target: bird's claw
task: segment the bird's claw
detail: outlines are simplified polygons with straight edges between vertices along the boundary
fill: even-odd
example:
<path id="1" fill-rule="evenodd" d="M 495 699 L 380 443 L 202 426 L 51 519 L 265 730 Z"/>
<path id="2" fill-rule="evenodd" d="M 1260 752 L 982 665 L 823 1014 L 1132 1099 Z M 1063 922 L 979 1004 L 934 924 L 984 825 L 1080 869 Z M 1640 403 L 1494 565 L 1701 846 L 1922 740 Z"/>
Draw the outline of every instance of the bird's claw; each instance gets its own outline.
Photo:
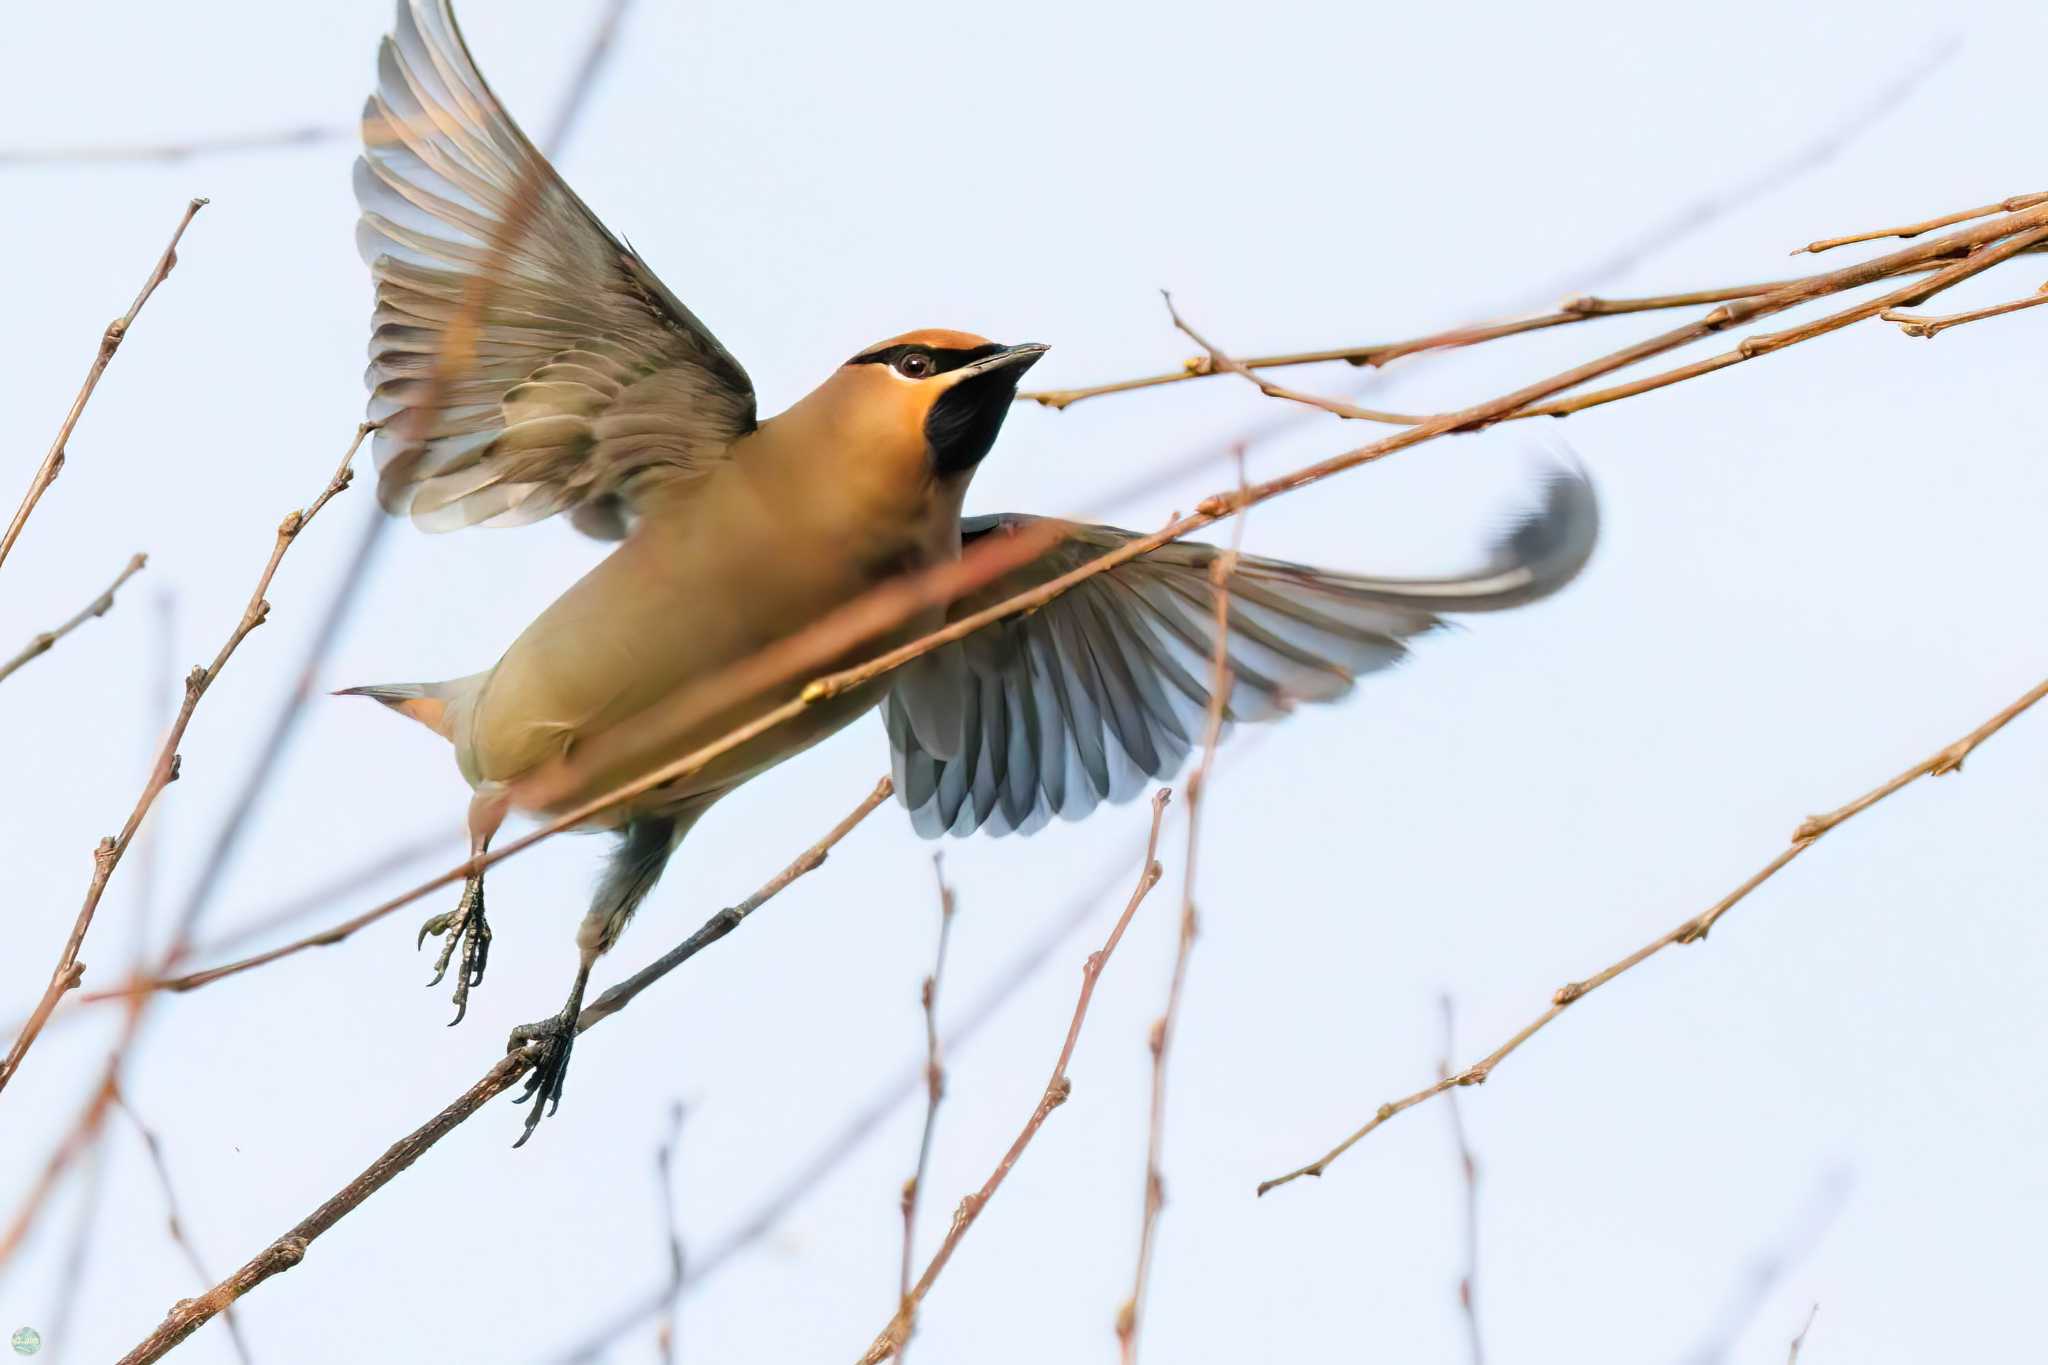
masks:
<path id="1" fill-rule="evenodd" d="M 467 998 L 470 989 L 481 983 L 485 973 L 492 934 L 486 919 L 481 878 L 472 878 L 466 885 L 456 910 L 431 917 L 422 924 L 415 950 L 431 935 L 444 937 L 444 941 L 435 963 L 434 976 L 427 984 L 431 989 L 445 978 L 459 944 L 463 953 L 452 998 L 457 1011 L 449 1026 L 459 1024 L 466 1015 Z"/>
<path id="2" fill-rule="evenodd" d="M 577 1011 L 567 1010 L 545 1020 L 513 1028 L 508 1041 L 508 1051 L 515 1051 L 530 1044 L 536 1044 L 533 1067 L 527 1077 L 523 1093 L 513 1103 L 535 1102 L 525 1118 L 522 1135 L 512 1144 L 516 1148 L 522 1146 L 533 1134 L 544 1115 L 551 1116 L 558 1109 L 564 1086 L 564 1081 L 576 1035 Z"/>

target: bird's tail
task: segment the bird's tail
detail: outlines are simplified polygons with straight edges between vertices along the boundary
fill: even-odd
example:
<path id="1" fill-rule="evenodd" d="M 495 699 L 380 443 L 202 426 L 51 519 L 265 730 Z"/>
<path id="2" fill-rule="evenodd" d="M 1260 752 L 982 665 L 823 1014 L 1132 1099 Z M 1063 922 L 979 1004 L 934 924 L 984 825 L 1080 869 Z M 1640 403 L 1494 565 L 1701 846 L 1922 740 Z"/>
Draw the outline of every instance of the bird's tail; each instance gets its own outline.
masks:
<path id="1" fill-rule="evenodd" d="M 1556 465 L 1543 476 L 1541 504 L 1521 517 L 1493 543 L 1484 565 L 1471 573 L 1441 578 L 1355 578 L 1347 586 L 1360 596 L 1449 614 L 1504 610 L 1542 599 L 1566 586 L 1588 562 L 1598 538 L 1600 517 L 1597 497 L 1586 473 L 1574 463 Z"/>
<path id="2" fill-rule="evenodd" d="M 339 689 L 333 695 L 367 696 L 391 709 L 416 721 L 446 738 L 453 739 L 450 703 L 465 692 L 477 677 L 435 683 L 376 684 Z"/>

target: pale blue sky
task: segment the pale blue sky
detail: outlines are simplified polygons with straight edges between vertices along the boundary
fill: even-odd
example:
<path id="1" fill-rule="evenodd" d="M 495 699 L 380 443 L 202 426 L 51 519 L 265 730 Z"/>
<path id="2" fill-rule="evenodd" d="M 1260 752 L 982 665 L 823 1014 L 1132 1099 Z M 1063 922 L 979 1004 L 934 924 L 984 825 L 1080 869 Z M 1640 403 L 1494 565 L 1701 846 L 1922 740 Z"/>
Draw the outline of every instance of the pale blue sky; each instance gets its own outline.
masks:
<path id="1" fill-rule="evenodd" d="M 1441 1107 L 1403 1116 L 1314 1183 L 1250 1194 L 1435 1073 L 1438 992 L 1456 995 L 1469 1060 L 1579 978 L 1715 900 L 1778 850 L 1791 830 L 1965 732 L 2043 674 L 2039 312 L 1919 342 L 1873 325 L 1563 424 L 1434 444 L 1252 513 L 1249 549 L 1371 572 L 1456 567 L 1514 502 L 1532 444 L 1566 437 L 1602 487 L 1608 534 L 1586 577 L 1556 601 L 1425 642 L 1411 666 L 1283 726 L 1218 772 L 1202 864 L 1203 921 L 1177 1054 L 1148 1360 L 1457 1360 L 1458 1178 Z M 562 169 L 748 365 L 771 412 L 864 342 L 924 324 L 1054 344 L 1033 378 L 1064 385 L 1174 365 L 1183 354 L 1154 291 L 1238 353 L 1405 336 L 1525 294 L 1825 128 L 1953 29 L 1959 54 L 1830 162 L 1603 287 L 1654 292 L 1776 276 L 1801 241 L 2037 189 L 2039 9 L 2016 4 L 1453 7 L 1347 5 L 697 6 L 641 0 Z M 1481 1310 L 1496 1360 L 1689 1359 L 1761 1256 L 1779 1252 L 1843 1171 L 1842 1210 L 1767 1297 L 1731 1359 L 1774 1360 L 1817 1299 L 1811 1363 L 2016 1358 L 2028 1349 L 2048 1199 L 2039 1072 L 2044 721 L 2029 717 L 1970 761 L 1832 835 L 1715 931 L 1589 1000 L 1464 1100 L 1483 1171 Z M 76 609 L 138 548 L 153 560 L 114 610 L 8 681 L 0 1003 L 10 1015 L 41 989 L 90 868 L 140 783 L 157 594 L 176 592 L 176 673 L 212 653 L 239 611 L 280 516 L 319 489 L 359 416 L 369 285 L 353 250 L 347 144 L 144 167 L 0 167 L 8 335 L 0 497 L 28 479 L 107 320 L 122 310 L 190 194 L 213 197 L 72 441 L 70 462 L 0 577 L 0 651 Z M 928 851 L 892 808 L 758 918 L 581 1047 L 562 1113 L 513 1154 L 520 1109 L 494 1104 L 244 1304 L 258 1361 L 542 1359 L 664 1274 L 651 1156 L 672 1098 L 693 1105 L 679 1166 L 687 1241 L 710 1244 L 880 1082 L 914 1059 L 933 926 Z M 348 943 L 170 1003 L 158 1012 L 129 1088 L 164 1137 L 194 1238 L 218 1274 L 246 1259 L 483 1071 L 510 1026 L 554 1008 L 600 847 L 571 837 L 495 873 L 493 970 L 457 1031 L 410 938 L 428 903 Z M 1165 884 L 1110 967 L 1072 1070 L 1075 1087 L 933 1292 L 915 1352 L 927 1362 L 1108 1359 L 1137 1240 L 1149 1023 L 1166 988 L 1182 837 L 1174 820 Z M 119 3 L 14 14 L 0 89 L 6 145 L 134 142 L 354 119 L 387 4 Z M 852 1359 L 889 1316 L 916 1113 L 907 1107 L 773 1234 L 684 1305 L 686 1360 Z M 320 699 L 209 921 L 221 929 L 462 810 L 464 788 L 436 742 L 359 704 Z M 395 528 L 323 685 L 479 669 L 599 551 L 558 526 L 431 539 Z M 1147 528 L 1230 478 L 1221 460 L 1110 505 L 1104 497 L 1272 415 L 1248 386 L 1216 382 L 1012 419 L 969 508 L 1083 512 Z M 865 722 L 725 802 L 694 834 L 600 978 L 622 976 L 759 882 L 857 800 L 888 763 L 879 724 Z M 338 500 L 285 563 L 271 616 L 206 700 L 158 813 L 160 902 L 182 892 L 371 500 Z M 952 1065 L 920 1242 L 991 1166 L 1042 1087 L 1108 906 Z M 947 1000 L 960 1007 L 1110 859 L 1134 859 L 1145 815 L 1132 805 L 1030 839 L 948 844 L 961 903 Z M 137 1143 L 117 1129 L 98 1254 L 68 1361 L 113 1358 L 192 1289 Z M 528 128 L 543 128 L 598 5 L 523 1 L 461 7 L 482 68 Z M 1627 320 L 1549 333 L 1390 377 L 1386 404 L 1419 409 L 1489 395 L 1650 331 Z M 0 1182 L 11 1207 L 103 1055 L 100 1026 L 53 1031 L 6 1094 Z M 74 1208 L 67 1197 L 0 1285 L 0 1330 L 47 1320 Z M 91 982 L 112 980 L 144 907 L 125 866 L 86 948 Z M 1359 433 L 1318 417 L 1252 454 L 1270 472 L 1355 444 Z M 1987 303 L 2037 286 L 2032 266 L 1954 296 Z M 217 1325 L 177 1358 L 231 1360 Z M 335 902 L 336 919 L 410 880 L 398 876 Z"/>

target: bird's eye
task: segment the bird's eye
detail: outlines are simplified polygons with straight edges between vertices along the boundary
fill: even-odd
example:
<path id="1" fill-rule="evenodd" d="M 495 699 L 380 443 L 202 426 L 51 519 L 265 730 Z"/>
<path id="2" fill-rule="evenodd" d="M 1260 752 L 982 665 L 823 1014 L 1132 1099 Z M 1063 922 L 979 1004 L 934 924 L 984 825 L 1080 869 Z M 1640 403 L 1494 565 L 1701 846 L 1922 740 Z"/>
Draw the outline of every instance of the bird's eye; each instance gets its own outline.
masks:
<path id="1" fill-rule="evenodd" d="M 900 374 L 913 379 L 921 379 L 928 376 L 934 372 L 934 359 L 928 352 L 912 350 L 905 353 L 896 361 L 895 367 Z"/>

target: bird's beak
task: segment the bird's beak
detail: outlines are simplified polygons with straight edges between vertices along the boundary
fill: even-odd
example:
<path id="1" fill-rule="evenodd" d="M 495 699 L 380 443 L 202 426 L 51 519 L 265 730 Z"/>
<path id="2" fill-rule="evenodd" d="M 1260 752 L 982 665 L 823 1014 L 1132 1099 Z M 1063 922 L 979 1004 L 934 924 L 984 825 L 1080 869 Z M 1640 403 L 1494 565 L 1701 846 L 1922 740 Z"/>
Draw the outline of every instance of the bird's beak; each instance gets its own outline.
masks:
<path id="1" fill-rule="evenodd" d="M 945 377 L 955 384 L 967 381 L 977 376 L 1004 369 L 1015 369 L 1018 377 L 1050 349 L 1048 345 L 1040 343 L 1027 343 L 1007 347 L 953 371 Z"/>

